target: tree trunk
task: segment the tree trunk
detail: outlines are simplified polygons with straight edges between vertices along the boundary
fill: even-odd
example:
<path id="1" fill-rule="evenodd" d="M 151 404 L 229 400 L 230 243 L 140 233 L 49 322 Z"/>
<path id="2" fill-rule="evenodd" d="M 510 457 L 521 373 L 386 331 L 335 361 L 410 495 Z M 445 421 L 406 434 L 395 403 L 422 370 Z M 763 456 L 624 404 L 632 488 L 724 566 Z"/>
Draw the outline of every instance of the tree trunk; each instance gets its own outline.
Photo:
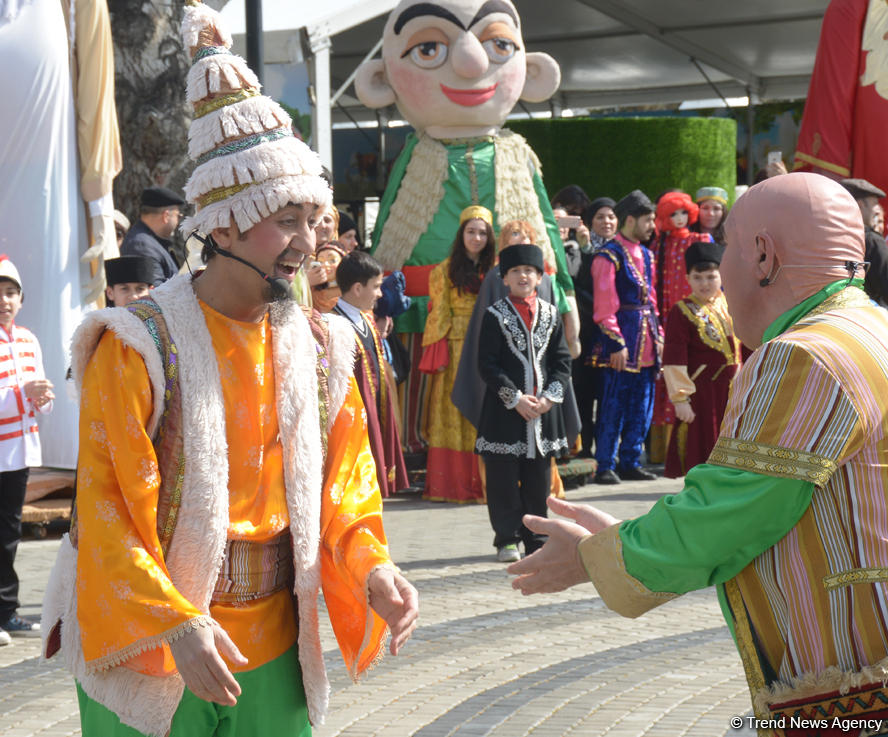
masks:
<path id="1" fill-rule="evenodd" d="M 186 76 L 190 62 L 182 45 L 179 33 L 183 10 L 183 0 L 173 0 L 163 3 L 142 3 L 129 0 L 109 0 L 112 34 L 115 52 L 115 93 L 123 154 L 123 169 L 114 182 L 114 204 L 134 222 L 138 219 L 140 193 L 147 186 L 164 186 L 181 193 L 193 166 L 186 152 L 190 110 L 185 100 Z"/>

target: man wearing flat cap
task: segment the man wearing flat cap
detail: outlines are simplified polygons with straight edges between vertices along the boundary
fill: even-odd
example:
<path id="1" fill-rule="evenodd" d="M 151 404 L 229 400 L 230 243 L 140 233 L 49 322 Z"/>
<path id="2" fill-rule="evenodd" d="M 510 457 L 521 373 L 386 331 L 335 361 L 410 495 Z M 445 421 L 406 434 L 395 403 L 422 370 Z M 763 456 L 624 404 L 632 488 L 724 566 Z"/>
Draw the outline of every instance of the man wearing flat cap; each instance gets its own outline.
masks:
<path id="1" fill-rule="evenodd" d="M 541 551 L 509 568 L 517 577 L 512 585 L 525 593 L 550 592 L 591 580 L 609 608 L 633 618 L 683 593 L 715 585 L 726 621 L 735 639 L 749 683 L 755 715 L 775 727 L 760 730 L 760 735 L 810 736 L 811 729 L 793 729 L 789 716 L 830 715 L 829 725 L 817 735 L 884 735 L 888 721 L 888 532 L 888 392 L 888 312 L 874 305 L 863 291 L 864 230 L 856 202 L 839 183 L 817 174 L 796 173 L 764 180 L 738 200 L 726 222 L 727 247 L 722 262 L 723 285 L 737 336 L 754 351 L 734 380 L 719 437 L 707 462 L 690 470 L 681 493 L 659 500 L 645 516 L 623 522 L 593 507 L 550 500 L 550 509 L 575 521 L 526 517 L 525 525 L 549 538 Z"/>
<path id="2" fill-rule="evenodd" d="M 153 263 L 151 286 L 157 286 L 178 274 L 179 264 L 173 254 L 171 238 L 178 226 L 181 215 L 181 207 L 186 203 L 183 198 L 171 190 L 163 187 L 150 187 L 143 190 L 140 200 L 140 219 L 128 232 L 120 248 L 121 256 L 143 256 L 151 259 Z"/>
<path id="3" fill-rule="evenodd" d="M 886 197 L 885 192 L 863 178 L 848 178 L 840 182 L 856 200 L 862 214 L 865 230 L 865 261 L 869 262 L 864 285 L 865 291 L 871 298 L 884 306 L 888 304 L 888 246 L 883 235 L 876 229 L 875 216 L 880 200 Z"/>

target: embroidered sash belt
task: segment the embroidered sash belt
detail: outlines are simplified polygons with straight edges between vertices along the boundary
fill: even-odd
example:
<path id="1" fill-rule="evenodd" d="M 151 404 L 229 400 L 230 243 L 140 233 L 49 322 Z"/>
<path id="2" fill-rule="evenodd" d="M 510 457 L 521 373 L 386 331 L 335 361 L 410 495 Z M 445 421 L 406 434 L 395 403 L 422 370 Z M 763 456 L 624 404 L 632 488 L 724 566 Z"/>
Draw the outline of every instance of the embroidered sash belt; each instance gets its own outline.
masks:
<path id="1" fill-rule="evenodd" d="M 228 540 L 223 563 L 217 579 L 212 597 L 213 603 L 230 603 L 256 600 L 270 595 L 285 588 L 291 588 L 294 576 L 291 537 L 289 530 L 263 543 L 240 540 Z"/>
<path id="2" fill-rule="evenodd" d="M 836 691 L 819 694 L 771 705 L 766 721 L 775 737 L 850 737 L 884 735 L 888 726 L 888 690 L 880 683 L 870 683 L 848 689 L 847 693 Z"/>

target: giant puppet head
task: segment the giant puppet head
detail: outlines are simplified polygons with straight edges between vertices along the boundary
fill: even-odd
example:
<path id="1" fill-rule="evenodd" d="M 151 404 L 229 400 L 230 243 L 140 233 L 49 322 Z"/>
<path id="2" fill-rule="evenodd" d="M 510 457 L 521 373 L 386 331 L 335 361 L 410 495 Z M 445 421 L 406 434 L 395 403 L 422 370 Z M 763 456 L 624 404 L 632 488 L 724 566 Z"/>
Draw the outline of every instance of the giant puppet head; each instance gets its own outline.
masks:
<path id="1" fill-rule="evenodd" d="M 502 125 L 518 101 L 540 102 L 549 98 L 560 84 L 560 69 L 553 58 L 543 53 L 526 53 L 521 34 L 520 20 L 511 0 L 445 0 L 438 2 L 401 1 L 390 15 L 384 30 L 382 59 L 366 62 L 359 68 L 355 83 L 357 95 L 362 103 L 372 109 L 394 104 L 411 125 L 435 138 L 458 138 L 491 134 Z"/>

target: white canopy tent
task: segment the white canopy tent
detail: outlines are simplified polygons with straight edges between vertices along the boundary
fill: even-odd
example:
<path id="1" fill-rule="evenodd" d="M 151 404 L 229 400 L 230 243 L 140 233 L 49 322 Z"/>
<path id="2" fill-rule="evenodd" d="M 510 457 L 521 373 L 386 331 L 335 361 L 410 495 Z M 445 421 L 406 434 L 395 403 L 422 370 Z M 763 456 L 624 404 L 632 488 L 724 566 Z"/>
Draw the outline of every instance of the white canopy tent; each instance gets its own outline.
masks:
<path id="1" fill-rule="evenodd" d="M 547 111 L 557 116 L 566 111 L 676 103 L 717 98 L 747 98 L 752 102 L 802 98 L 806 95 L 823 15 L 829 0 L 747 0 L 741 4 L 691 0 L 514 0 L 522 21 L 527 50 L 546 51 L 558 61 L 562 70 L 562 88 L 548 103 L 524 106 L 525 113 Z M 350 87 L 354 71 L 365 58 L 377 52 L 387 14 L 397 4 L 392 0 L 328 0 L 322 4 L 288 0 L 262 0 L 265 64 L 299 62 L 304 46 L 310 49 L 315 100 L 314 143 L 329 166 L 332 144 L 329 127 L 333 121 L 376 121 L 376 113 L 361 106 Z M 244 54 L 245 0 L 228 0 L 222 12 L 235 36 L 235 47 Z M 386 117 L 397 118 L 395 110 Z"/>

